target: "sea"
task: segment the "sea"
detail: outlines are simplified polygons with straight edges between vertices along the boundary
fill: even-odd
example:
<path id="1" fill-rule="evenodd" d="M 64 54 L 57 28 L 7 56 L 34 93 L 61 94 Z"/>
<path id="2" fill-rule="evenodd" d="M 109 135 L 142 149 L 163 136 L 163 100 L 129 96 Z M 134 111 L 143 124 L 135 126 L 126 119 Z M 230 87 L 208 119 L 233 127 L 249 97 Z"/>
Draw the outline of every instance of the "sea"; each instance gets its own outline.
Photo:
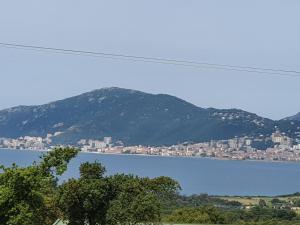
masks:
<path id="1" fill-rule="evenodd" d="M 182 188 L 181 193 L 185 195 L 200 194 L 206 193 L 212 195 L 227 195 L 234 196 L 238 195 L 249 196 L 272 196 L 288 194 L 300 192 L 300 163 L 292 162 L 242 161 L 218 160 L 213 159 L 203 158 L 171 157 L 150 156 L 136 155 L 117 155 L 89 153 L 81 153 L 70 162 L 68 169 L 64 175 L 60 179 L 61 183 L 71 178 L 79 176 L 79 165 L 83 162 L 87 161 L 92 162 L 97 161 L 101 163 L 106 167 L 108 175 L 119 173 L 131 174 L 150 177 L 168 176 L 178 181 Z M 13 162 L 20 166 L 26 166 L 31 164 L 35 161 L 39 161 L 42 152 L 35 151 L 0 149 L 0 165 L 10 166 Z"/>

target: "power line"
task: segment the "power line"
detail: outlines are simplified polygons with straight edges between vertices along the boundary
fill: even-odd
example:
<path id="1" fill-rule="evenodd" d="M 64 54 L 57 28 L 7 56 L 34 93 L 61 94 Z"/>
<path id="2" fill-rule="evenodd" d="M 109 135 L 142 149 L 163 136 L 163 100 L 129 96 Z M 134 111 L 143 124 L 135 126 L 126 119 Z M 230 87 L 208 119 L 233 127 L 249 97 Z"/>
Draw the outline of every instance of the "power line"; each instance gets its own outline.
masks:
<path id="1" fill-rule="evenodd" d="M 120 54 L 110 53 L 104 52 L 100 52 L 81 50 L 48 47 L 42 46 L 31 45 L 27 45 L 12 43 L 8 43 L 0 42 L 0 47 L 21 49 L 25 50 L 36 51 L 44 51 L 65 54 L 81 55 L 86 56 L 97 57 L 121 60 L 125 60 L 137 62 L 143 62 L 164 64 L 189 67 L 207 69 L 213 69 L 233 71 L 238 71 L 243 72 L 264 74 L 273 75 L 285 76 L 296 77 L 300 77 L 300 71 L 268 68 L 257 67 L 243 66 L 234 65 L 226 64 L 222 64 L 202 62 L 195 61 L 181 60 L 166 58 L 161 58 L 141 56 Z"/>

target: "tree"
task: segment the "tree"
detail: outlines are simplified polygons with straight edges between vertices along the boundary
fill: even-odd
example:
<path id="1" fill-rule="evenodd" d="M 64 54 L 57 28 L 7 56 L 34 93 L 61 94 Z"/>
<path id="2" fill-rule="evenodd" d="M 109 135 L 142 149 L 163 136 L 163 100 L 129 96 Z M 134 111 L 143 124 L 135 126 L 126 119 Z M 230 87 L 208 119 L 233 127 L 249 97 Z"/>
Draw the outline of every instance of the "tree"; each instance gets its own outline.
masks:
<path id="1" fill-rule="evenodd" d="M 212 206 L 203 206 L 205 207 L 193 208 L 184 208 L 176 210 L 170 215 L 165 218 L 166 223 L 167 222 L 174 223 L 183 223 L 192 224 L 196 223 L 203 224 L 201 223 L 218 224 L 225 224 L 225 219 L 224 215 L 221 211 L 216 208 Z"/>
<path id="2" fill-rule="evenodd" d="M 98 162 L 92 163 L 87 162 L 80 165 L 80 175 L 81 179 L 98 179 L 102 178 L 106 171 L 105 167 L 104 167 L 99 163 Z"/>
<path id="3" fill-rule="evenodd" d="M 60 209 L 64 220 L 71 225 L 81 225 L 85 223 L 92 225 L 103 225 L 109 224 L 113 225 L 120 224 L 124 225 L 128 224 L 132 225 L 140 223 L 146 224 L 149 223 L 158 223 L 161 218 L 161 200 L 163 196 L 174 195 L 178 189 L 179 184 L 170 178 L 162 177 L 153 179 L 147 178 L 141 178 L 136 176 L 130 175 L 119 174 L 111 176 L 104 176 L 105 169 L 99 162 L 93 163 L 85 163 L 80 166 L 80 177 L 78 180 L 72 179 L 60 186 L 56 199 L 58 208 Z"/>
<path id="4" fill-rule="evenodd" d="M 55 176 L 62 174 L 66 169 L 67 163 L 76 155 L 78 151 L 72 148 L 57 148 L 42 157 L 40 163 L 35 163 L 32 165 L 24 168 L 13 165 L 7 168 L 3 166 L 0 167 L 1 171 L 0 176 L 0 224 L 15 225 L 29 225 L 52 224 L 56 216 L 55 210 L 52 206 L 52 198 L 54 194 L 57 183 L 57 177 Z"/>
<path id="5" fill-rule="evenodd" d="M 259 199 L 259 206 L 262 207 L 267 207 L 267 204 L 265 200 L 261 199 Z"/>
<path id="6" fill-rule="evenodd" d="M 0 166 L 0 224 L 11 225 L 50 225 L 58 218 L 62 218 L 71 225 L 81 225 L 86 224 L 93 225 L 126 224 L 131 225 L 143 223 L 144 224 L 151 224 L 160 222 L 161 218 L 161 208 L 163 200 L 176 195 L 180 187 L 178 183 L 170 178 L 166 177 L 160 177 L 152 179 L 148 178 L 142 178 L 131 175 L 118 174 L 113 176 L 105 176 L 105 169 L 99 162 L 89 163 L 83 163 L 80 167 L 80 179 L 71 179 L 58 186 L 58 178 L 67 168 L 69 161 L 78 154 L 78 150 L 71 148 L 57 148 L 52 151 L 42 156 L 40 162 L 31 165 L 27 167 L 19 167 L 15 165 L 8 167 Z"/>
<path id="7" fill-rule="evenodd" d="M 273 205 L 280 204 L 284 203 L 285 202 L 277 198 L 275 198 L 271 200 L 271 202 Z"/>
<path id="8" fill-rule="evenodd" d="M 136 177 L 131 175 L 116 175 L 108 178 L 111 185 L 111 190 L 113 190 L 114 199 L 111 201 L 111 205 L 107 213 L 107 223 L 113 225 L 118 224 L 131 225 L 141 223 L 145 224 L 150 223 L 158 223 L 161 218 L 160 214 L 161 206 L 160 201 L 158 197 L 155 193 L 155 191 L 158 187 L 151 186 L 147 186 L 149 181 L 145 182 L 143 178 Z"/>
<path id="9" fill-rule="evenodd" d="M 80 168 L 80 172 L 81 176 L 78 180 L 72 179 L 62 185 L 59 189 L 56 199 L 57 205 L 62 212 L 63 218 L 64 220 L 68 221 L 70 225 L 82 225 L 86 222 L 90 225 L 105 224 L 106 213 L 109 207 L 109 203 L 112 198 L 110 194 L 109 187 L 107 180 L 103 178 L 103 176 L 105 169 L 100 163 L 94 162 L 96 163 L 86 163 L 82 164 Z"/>

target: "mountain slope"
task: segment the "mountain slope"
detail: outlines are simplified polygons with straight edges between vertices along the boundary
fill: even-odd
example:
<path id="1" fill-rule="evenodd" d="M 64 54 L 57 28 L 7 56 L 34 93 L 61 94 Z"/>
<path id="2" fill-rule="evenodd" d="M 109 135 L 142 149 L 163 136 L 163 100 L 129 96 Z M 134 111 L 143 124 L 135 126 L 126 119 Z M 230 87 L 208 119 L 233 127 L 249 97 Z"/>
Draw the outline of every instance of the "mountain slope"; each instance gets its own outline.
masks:
<path id="1" fill-rule="evenodd" d="M 287 118 L 285 119 L 291 120 L 295 120 L 300 121 L 300 111 L 299 113 L 293 116 Z"/>
<path id="2" fill-rule="evenodd" d="M 291 134 L 295 132 L 300 125 L 286 121 L 274 121 L 237 109 L 222 110 L 210 108 L 206 109 L 201 108 L 175 97 L 161 94 L 155 95 L 132 90 L 117 88 L 104 88 L 70 98 L 38 106 L 20 106 L 0 111 L 0 137 L 18 137 L 26 135 L 37 136 L 46 136 L 48 133 L 63 132 L 55 138 L 56 143 L 75 143 L 82 138 L 87 139 L 100 139 L 106 136 L 111 136 L 116 140 L 120 140 L 129 145 L 139 144 L 150 145 L 169 145 L 189 141 L 197 142 L 215 139 L 225 139 L 237 136 L 252 135 L 257 136 L 261 134 L 265 135 L 273 132 L 276 126 Z"/>

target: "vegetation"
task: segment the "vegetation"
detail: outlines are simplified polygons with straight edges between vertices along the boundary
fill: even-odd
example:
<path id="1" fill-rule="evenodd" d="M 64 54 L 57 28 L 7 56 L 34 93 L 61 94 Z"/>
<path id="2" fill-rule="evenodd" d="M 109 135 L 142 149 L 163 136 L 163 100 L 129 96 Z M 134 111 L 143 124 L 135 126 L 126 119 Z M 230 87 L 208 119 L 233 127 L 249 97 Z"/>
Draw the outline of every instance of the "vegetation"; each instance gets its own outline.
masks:
<path id="1" fill-rule="evenodd" d="M 261 199 L 265 202 L 267 207 L 275 208 L 280 209 L 293 209 L 297 212 L 300 210 L 296 208 L 300 206 L 300 194 L 298 193 L 294 193 L 296 194 L 285 195 L 273 197 L 262 196 L 254 197 L 246 197 L 238 196 L 222 197 L 220 196 L 215 198 L 220 198 L 227 201 L 232 202 L 230 201 L 239 202 L 242 206 L 247 207 L 251 207 L 259 205 L 260 202 L 262 202 Z"/>
<path id="2" fill-rule="evenodd" d="M 300 225 L 300 219 L 294 208 L 300 206 L 300 197 L 299 192 L 293 195 L 279 196 L 275 198 L 265 197 L 223 197 L 209 196 L 205 194 L 200 195 L 184 196 L 178 194 L 180 187 L 177 182 L 167 177 L 160 177 L 151 179 L 132 175 L 118 174 L 107 177 L 105 168 L 98 162 L 84 163 L 80 166 L 80 177 L 76 179 L 70 179 L 60 184 L 57 179 L 66 171 L 69 161 L 79 153 L 73 148 L 57 148 L 42 156 L 40 161 L 26 167 L 19 167 L 15 165 L 8 167 L 1 166 L 0 177 L 0 225 L 51 225 L 58 217 L 70 225 L 113 225 L 158 224 L 163 222 L 174 224 L 230 224 L 253 225 Z"/>
<path id="3" fill-rule="evenodd" d="M 89 163 L 83 163 L 80 167 L 80 179 L 71 179 L 60 185 L 58 183 L 58 176 L 62 175 L 67 168 L 68 162 L 79 152 L 75 149 L 71 148 L 58 148 L 42 157 L 40 162 L 27 167 L 20 167 L 13 165 L 8 168 L 1 166 L 0 181 L 0 225 L 44 225 L 53 224 L 56 219 L 60 218 L 66 221 L 71 225 L 83 225 L 87 223 L 90 225 L 118 224 L 157 223 L 161 221 L 161 209 L 162 202 L 175 195 L 180 187 L 177 182 L 167 177 L 161 177 L 153 179 L 121 174 L 110 176 L 105 176 L 105 169 L 99 162 Z"/>
<path id="4" fill-rule="evenodd" d="M 169 95 L 154 95 L 132 90 L 117 88 L 110 88 L 97 90 L 77 96 L 39 106 L 21 106 L 6 110 L 0 110 L 0 135 L 7 137 L 36 136 L 44 137 L 49 133 L 61 132 L 60 134 L 51 138 L 53 142 L 59 144 L 76 144 L 81 139 L 97 139 L 113 135 L 115 140 L 119 140 L 128 145 L 148 145 L 153 146 L 170 145 L 187 142 L 198 142 L 228 139 L 236 136 L 240 137 L 245 135 L 257 137 L 261 135 L 270 136 L 275 126 L 291 138 L 295 138 L 300 125 L 300 121 L 281 120 L 277 121 L 267 119 L 246 111 L 235 109 L 227 109 L 201 108 L 185 101 Z M 271 143 L 265 142 L 253 142 L 256 147 L 266 148 Z M 77 129 L 68 129 L 74 125 Z M 53 128 L 53 124 L 61 125 Z M 27 121 L 26 125 L 23 121 Z"/>
<path id="5" fill-rule="evenodd" d="M 224 215 L 221 211 L 216 208 L 212 206 L 203 206 L 205 207 L 195 208 L 185 208 L 176 210 L 170 215 L 166 216 L 164 220 L 167 222 L 172 223 L 193 224 L 201 224 L 205 223 L 212 224 L 225 224 L 226 221 Z"/>
<path id="6" fill-rule="evenodd" d="M 296 213 L 291 210 L 280 209 L 264 208 L 257 206 L 249 210 L 226 210 L 214 207 L 215 206 L 204 206 L 202 207 L 190 208 L 186 208 L 175 210 L 172 214 L 168 215 L 164 218 L 164 221 L 170 223 L 195 224 L 201 224 L 205 223 L 210 224 L 257 224 L 264 223 L 268 224 L 271 220 L 273 223 L 278 222 L 284 222 L 288 223 L 297 219 Z"/>
<path id="7" fill-rule="evenodd" d="M 67 164 L 77 153 L 77 150 L 70 148 L 60 149 L 62 148 L 57 148 L 56 150 L 42 157 L 42 161 L 39 163 L 34 163 L 33 165 L 23 168 L 13 165 L 9 168 L 1 167 L 2 172 L 0 174 L 0 224 L 15 225 L 22 225 L 41 224 L 41 223 L 50 225 L 56 215 L 53 198 L 57 184 L 57 176 L 61 175 L 66 170 Z"/>

